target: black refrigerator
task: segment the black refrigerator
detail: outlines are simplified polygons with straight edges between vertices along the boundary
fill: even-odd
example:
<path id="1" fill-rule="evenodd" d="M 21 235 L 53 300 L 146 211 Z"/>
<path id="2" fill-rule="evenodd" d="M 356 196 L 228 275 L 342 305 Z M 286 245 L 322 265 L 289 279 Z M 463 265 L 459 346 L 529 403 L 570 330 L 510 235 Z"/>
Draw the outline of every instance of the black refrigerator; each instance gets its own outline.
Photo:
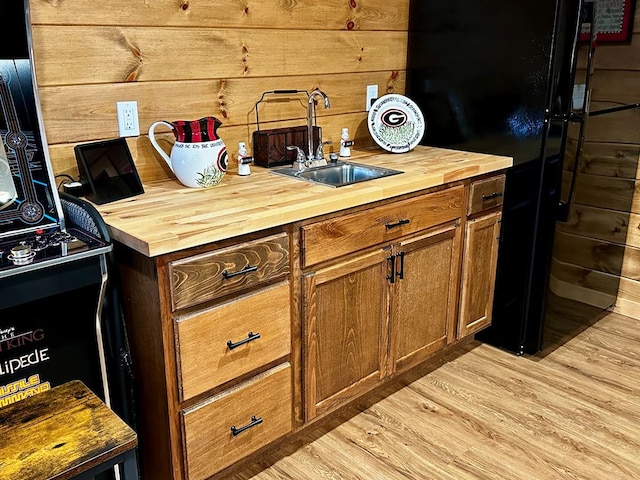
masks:
<path id="1" fill-rule="evenodd" d="M 593 3 L 577 0 L 411 0 L 410 6 L 406 95 L 417 103 L 425 117 L 426 129 L 422 144 L 470 151 L 501 154 L 513 157 L 514 166 L 507 170 L 492 320 L 492 325 L 476 335 L 478 339 L 518 354 L 538 352 L 542 347 L 544 315 L 556 219 L 566 210 L 561 201 L 562 172 L 568 130 L 572 122 L 581 122 L 588 114 L 589 87 L 581 84 L 582 102 L 577 111 L 573 102 L 577 60 L 581 28 L 593 22 Z"/>

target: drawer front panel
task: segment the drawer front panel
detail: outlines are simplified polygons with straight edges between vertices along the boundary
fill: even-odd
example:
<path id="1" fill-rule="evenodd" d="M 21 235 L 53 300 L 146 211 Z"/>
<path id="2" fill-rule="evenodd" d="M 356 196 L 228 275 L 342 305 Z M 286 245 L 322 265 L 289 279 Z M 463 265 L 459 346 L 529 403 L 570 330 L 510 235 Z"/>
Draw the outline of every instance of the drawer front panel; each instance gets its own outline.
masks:
<path id="1" fill-rule="evenodd" d="M 400 201 L 352 214 L 348 214 L 302 227 L 304 247 L 303 252 L 304 266 L 310 266 L 320 262 L 401 237 L 461 217 L 463 213 L 463 200 L 464 190 L 461 185 L 440 191 Z"/>
<path id="2" fill-rule="evenodd" d="M 188 480 L 202 480 L 291 431 L 292 427 L 292 399 L 291 366 L 287 363 L 273 369 L 260 376 L 183 413 L 182 417 L 187 475 Z M 232 427 L 236 432 L 235 436 Z"/>
<path id="3" fill-rule="evenodd" d="M 290 290 L 288 281 L 223 304 L 194 315 L 177 319 L 175 323 L 179 391 L 181 402 L 188 399 L 284 356 L 290 354 Z"/>
<path id="4" fill-rule="evenodd" d="M 473 182 L 470 187 L 470 199 L 467 214 L 470 215 L 502 205 L 506 175 L 499 176 Z"/>
<path id="5" fill-rule="evenodd" d="M 217 298 L 289 273 L 289 240 L 287 234 L 284 233 L 209 253 L 171 262 L 169 266 L 172 307 L 173 311 Z"/>

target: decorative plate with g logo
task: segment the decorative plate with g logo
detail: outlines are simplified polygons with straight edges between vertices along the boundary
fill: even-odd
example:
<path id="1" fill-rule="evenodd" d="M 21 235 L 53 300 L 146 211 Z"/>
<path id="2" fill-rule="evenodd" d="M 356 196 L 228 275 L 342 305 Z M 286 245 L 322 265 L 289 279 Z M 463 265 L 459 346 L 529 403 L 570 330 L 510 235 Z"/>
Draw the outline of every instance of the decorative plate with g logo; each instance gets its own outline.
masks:
<path id="1" fill-rule="evenodd" d="M 393 153 L 405 153 L 416 147 L 424 135 L 425 129 L 425 123 L 423 115 L 418 106 L 406 96 L 394 94 L 387 94 L 377 99 L 372 106 L 368 115 L 368 128 L 375 142 L 384 149 Z"/>

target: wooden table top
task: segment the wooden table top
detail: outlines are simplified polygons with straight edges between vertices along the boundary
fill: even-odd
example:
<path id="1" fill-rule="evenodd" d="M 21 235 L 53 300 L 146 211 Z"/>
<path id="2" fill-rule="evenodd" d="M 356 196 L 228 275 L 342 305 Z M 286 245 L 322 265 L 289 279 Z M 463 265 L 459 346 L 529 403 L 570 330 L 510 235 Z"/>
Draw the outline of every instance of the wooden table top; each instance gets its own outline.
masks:
<path id="1" fill-rule="evenodd" d="M 136 447 L 138 442 L 136 433 L 80 381 L 74 380 L 7 406 L 0 408 L 0 479 L 47 479 L 66 480 Z"/>
<path id="2" fill-rule="evenodd" d="M 109 227 L 112 238 L 145 255 L 152 257 L 282 225 L 385 199 L 508 168 L 512 165 L 511 157 L 419 146 L 410 152 L 402 154 L 390 154 L 380 149 L 364 151 L 352 150 L 351 161 L 400 170 L 403 174 L 336 188 L 311 183 L 274 174 L 263 168 L 252 165 L 250 176 L 238 176 L 235 171 L 226 173 L 221 184 L 207 189 L 193 189 L 184 186 L 175 178 L 143 185 L 146 193 L 134 197 L 96 206 Z"/>

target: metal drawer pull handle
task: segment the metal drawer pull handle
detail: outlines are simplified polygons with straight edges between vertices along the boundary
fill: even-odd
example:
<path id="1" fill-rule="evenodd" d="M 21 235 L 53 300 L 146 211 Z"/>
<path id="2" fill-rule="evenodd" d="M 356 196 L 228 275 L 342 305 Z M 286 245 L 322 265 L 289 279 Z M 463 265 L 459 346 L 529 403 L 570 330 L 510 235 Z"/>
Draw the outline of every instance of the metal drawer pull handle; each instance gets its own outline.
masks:
<path id="1" fill-rule="evenodd" d="M 390 263 L 390 275 L 389 275 L 385 278 L 390 281 L 391 284 L 395 283 L 395 275 L 396 277 L 395 268 L 395 255 L 392 255 L 387 257 L 387 259 Z"/>
<path id="2" fill-rule="evenodd" d="M 405 252 L 401 252 L 396 255 L 400 257 L 400 269 L 398 273 L 397 271 L 397 274 L 400 279 L 404 279 L 404 260 Z"/>
<path id="3" fill-rule="evenodd" d="M 391 229 L 402 225 L 409 224 L 411 220 L 407 219 L 401 219 L 396 223 L 385 223 L 385 227 L 388 229 Z"/>
<path id="4" fill-rule="evenodd" d="M 255 415 L 251 417 L 251 422 L 248 424 L 238 428 L 234 427 L 236 426 L 231 426 L 230 429 L 233 436 L 236 436 L 244 431 L 245 431 L 250 428 L 259 424 L 263 423 L 263 419 L 260 417 L 256 417 Z"/>
<path id="5" fill-rule="evenodd" d="M 241 340 L 235 343 L 230 340 L 227 341 L 227 345 L 230 351 L 236 348 L 253 340 L 259 339 L 261 335 L 258 333 L 249 332 L 247 338 Z"/>
<path id="6" fill-rule="evenodd" d="M 231 273 L 230 273 L 225 270 L 221 273 L 226 280 L 233 277 L 251 272 L 257 271 L 258 267 L 256 266 L 248 266 L 237 272 Z"/>
<path id="7" fill-rule="evenodd" d="M 501 192 L 494 192 L 488 195 L 483 195 L 482 198 L 483 201 L 486 201 L 494 199 L 494 198 L 503 196 L 503 193 Z"/>

